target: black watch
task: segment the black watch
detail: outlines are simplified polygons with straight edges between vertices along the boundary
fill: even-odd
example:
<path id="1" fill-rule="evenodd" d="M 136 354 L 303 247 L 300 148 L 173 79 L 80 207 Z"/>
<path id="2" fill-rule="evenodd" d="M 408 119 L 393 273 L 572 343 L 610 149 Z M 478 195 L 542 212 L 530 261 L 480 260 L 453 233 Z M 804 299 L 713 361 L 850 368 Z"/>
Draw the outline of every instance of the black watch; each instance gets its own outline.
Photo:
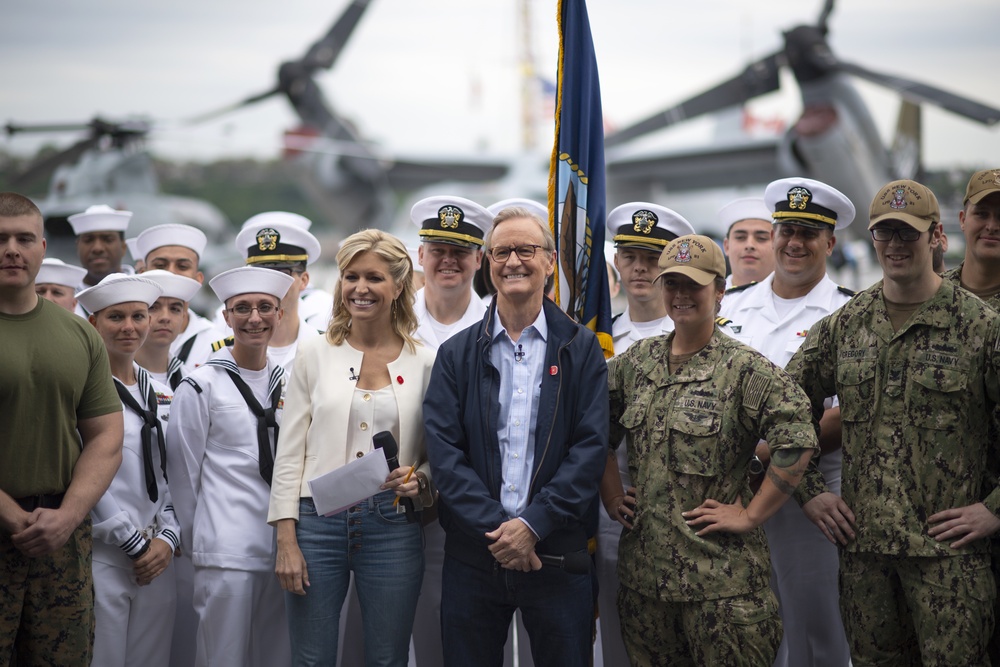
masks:
<path id="1" fill-rule="evenodd" d="M 756 476 L 762 474 L 764 471 L 764 467 L 763 463 L 760 458 L 756 454 L 750 460 L 748 468 L 749 472 L 752 476 Z"/>

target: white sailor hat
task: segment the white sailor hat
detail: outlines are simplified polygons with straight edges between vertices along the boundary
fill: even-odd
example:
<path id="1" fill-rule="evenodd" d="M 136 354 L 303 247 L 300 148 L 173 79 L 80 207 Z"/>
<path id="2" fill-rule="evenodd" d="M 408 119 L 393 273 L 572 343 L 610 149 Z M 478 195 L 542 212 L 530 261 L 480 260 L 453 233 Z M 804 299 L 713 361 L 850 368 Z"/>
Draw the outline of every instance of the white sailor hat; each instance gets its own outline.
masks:
<path id="1" fill-rule="evenodd" d="M 484 243 L 484 237 L 492 224 L 492 216 L 487 209 L 470 200 L 453 196 L 434 196 L 419 201 L 412 207 L 410 216 L 413 223 L 420 228 L 418 234 L 423 242 L 445 243 L 470 248 L 481 248 Z"/>
<path id="2" fill-rule="evenodd" d="M 195 252 L 199 258 L 203 255 L 207 242 L 207 236 L 199 229 L 190 225 L 180 224 L 163 224 L 145 229 L 136 239 L 136 248 L 138 253 L 134 258 L 143 260 L 155 249 L 166 246 L 179 246 L 188 248 Z"/>
<path id="3" fill-rule="evenodd" d="M 66 264 L 57 258 L 44 258 L 35 280 L 35 284 L 57 284 L 71 287 L 75 290 L 82 282 L 87 273 L 86 269 L 77 266 Z"/>
<path id="4" fill-rule="evenodd" d="M 826 184 L 815 180 L 801 177 L 794 177 L 774 181 L 766 187 L 764 199 L 771 211 L 771 216 L 774 223 L 789 223 L 801 226 L 823 229 L 844 229 L 854 220 L 856 208 L 846 195 Z"/>
<path id="5" fill-rule="evenodd" d="M 77 293 L 76 297 L 80 305 L 90 313 L 96 313 L 110 306 L 122 303 L 135 302 L 141 302 L 150 306 L 162 295 L 162 288 L 154 281 L 139 275 L 128 275 L 121 273 L 112 273 L 107 276 L 96 285 Z"/>
<path id="6" fill-rule="evenodd" d="M 139 254 L 137 243 L 137 237 L 134 237 L 125 239 L 125 244 L 127 248 L 132 259 L 137 261 L 143 259 Z"/>
<path id="7" fill-rule="evenodd" d="M 728 232 L 735 223 L 747 220 L 759 220 L 771 222 L 773 211 L 767 204 L 763 198 L 755 197 L 737 199 L 728 203 L 718 211 L 718 218 L 722 225 Z"/>
<path id="8" fill-rule="evenodd" d="M 262 228 L 269 227 L 274 223 L 278 223 L 295 226 L 307 231 L 311 229 L 312 221 L 301 215 L 289 212 L 279 211 L 272 211 L 257 214 L 251 217 L 241 226 L 241 230 L 251 227 Z"/>
<path id="9" fill-rule="evenodd" d="M 141 276 L 157 283 L 162 289 L 162 297 L 178 299 L 187 302 L 200 290 L 201 284 L 196 280 L 164 270 L 155 269 L 143 272 Z"/>
<path id="10" fill-rule="evenodd" d="M 103 204 L 88 207 L 84 212 L 68 216 L 68 220 L 76 236 L 99 231 L 113 231 L 122 232 L 126 231 L 133 214 L 128 211 L 117 210 Z"/>
<path id="11" fill-rule="evenodd" d="M 299 265 L 307 265 L 316 261 L 321 253 L 321 246 L 316 237 L 301 227 L 281 220 L 276 215 L 264 214 L 270 216 L 257 224 L 243 227 L 235 241 L 236 248 L 243 256 L 247 265 L 275 268 Z M 262 216 L 254 216 L 251 220 Z"/>
<path id="12" fill-rule="evenodd" d="M 630 202 L 617 207 L 607 215 L 606 238 L 612 239 L 616 247 L 636 247 L 661 252 L 669 242 L 681 236 L 695 234 L 694 229 L 684 217 L 672 210 L 656 204 L 645 202 Z"/>
<path id="13" fill-rule="evenodd" d="M 487 209 L 494 218 L 503 210 L 507 208 L 514 207 L 524 208 L 533 213 L 544 223 L 548 224 L 549 218 L 549 212 L 547 206 L 533 200 L 524 198 L 512 198 L 499 201 L 487 207 Z"/>
<path id="14" fill-rule="evenodd" d="M 281 272 L 263 268 L 250 266 L 245 266 L 226 271 L 219 274 L 210 280 L 210 286 L 223 304 L 229 299 L 240 294 L 259 293 L 272 295 L 279 299 L 283 298 L 294 281 L 293 277 Z"/>

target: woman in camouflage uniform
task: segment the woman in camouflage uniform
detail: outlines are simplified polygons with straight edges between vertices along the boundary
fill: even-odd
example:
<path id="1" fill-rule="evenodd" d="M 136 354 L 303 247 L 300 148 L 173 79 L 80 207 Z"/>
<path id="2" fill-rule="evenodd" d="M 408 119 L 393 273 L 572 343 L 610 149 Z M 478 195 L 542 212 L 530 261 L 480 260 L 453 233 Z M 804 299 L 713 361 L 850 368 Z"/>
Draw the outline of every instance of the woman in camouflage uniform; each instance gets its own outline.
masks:
<path id="1" fill-rule="evenodd" d="M 667 312 L 676 325 L 674 333 L 642 340 L 609 362 L 612 444 L 629 437 L 629 469 L 636 488 L 636 509 L 608 503 L 608 513 L 631 529 L 622 535 L 619 559 L 619 605 L 625 642 L 632 665 L 771 665 L 782 634 L 777 604 L 768 584 L 770 571 L 766 540 L 761 526 L 790 496 L 818 445 L 805 396 L 789 377 L 760 354 L 718 331 L 715 317 L 724 292 L 725 261 L 720 248 L 708 237 L 693 235 L 676 238 L 665 249 L 658 263 Z M 773 459 L 759 490 L 754 495 L 749 488 L 749 469 L 757 443 L 766 439 Z"/>

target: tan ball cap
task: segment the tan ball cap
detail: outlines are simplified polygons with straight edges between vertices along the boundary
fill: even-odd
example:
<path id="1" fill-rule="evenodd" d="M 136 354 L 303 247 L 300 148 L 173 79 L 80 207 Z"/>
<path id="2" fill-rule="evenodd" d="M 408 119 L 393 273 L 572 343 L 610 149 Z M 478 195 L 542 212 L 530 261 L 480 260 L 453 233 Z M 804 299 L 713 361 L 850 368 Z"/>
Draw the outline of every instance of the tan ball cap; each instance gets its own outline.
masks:
<path id="1" fill-rule="evenodd" d="M 898 180 L 885 185 L 871 202 L 869 214 L 870 221 L 868 229 L 885 220 L 899 220 L 922 232 L 927 231 L 934 222 L 940 221 L 940 208 L 936 197 L 926 186 L 911 180 Z"/>
<path id="2" fill-rule="evenodd" d="M 711 238 L 700 235 L 685 235 L 670 242 L 663 251 L 658 262 L 659 273 L 657 278 L 670 274 L 679 274 L 690 278 L 700 285 L 708 285 L 717 278 L 725 278 L 726 264 L 722 250 Z"/>
<path id="3" fill-rule="evenodd" d="M 963 205 L 971 203 L 975 205 L 988 195 L 996 192 L 1000 192 L 1000 169 L 990 169 L 977 172 L 971 177 L 967 187 Z"/>

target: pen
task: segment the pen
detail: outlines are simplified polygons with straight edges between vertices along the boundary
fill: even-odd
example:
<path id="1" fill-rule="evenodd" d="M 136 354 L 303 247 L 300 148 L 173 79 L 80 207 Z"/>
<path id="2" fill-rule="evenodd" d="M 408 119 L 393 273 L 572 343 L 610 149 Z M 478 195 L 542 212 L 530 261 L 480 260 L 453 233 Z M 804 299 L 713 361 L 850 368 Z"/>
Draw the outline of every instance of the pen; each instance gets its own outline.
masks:
<path id="1" fill-rule="evenodd" d="M 409 482 L 412 475 L 416 467 L 416 464 L 412 465 L 405 478 L 403 484 L 405 484 Z M 401 496 L 397 496 L 394 500 L 393 505 L 394 507 L 398 505 Z"/>

